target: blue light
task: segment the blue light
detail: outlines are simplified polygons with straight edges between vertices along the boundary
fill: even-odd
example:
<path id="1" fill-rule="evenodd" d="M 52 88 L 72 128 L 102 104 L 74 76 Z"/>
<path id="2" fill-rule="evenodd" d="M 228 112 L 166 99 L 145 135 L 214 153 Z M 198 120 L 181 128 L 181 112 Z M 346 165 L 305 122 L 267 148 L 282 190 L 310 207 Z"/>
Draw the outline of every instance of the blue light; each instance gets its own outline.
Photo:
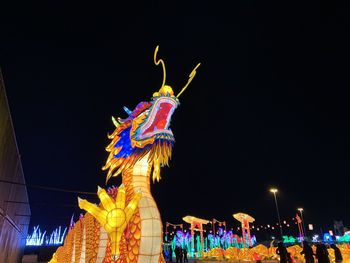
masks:
<path id="1" fill-rule="evenodd" d="M 118 142 L 116 143 L 115 148 L 117 148 L 122 147 L 122 148 L 118 154 L 113 156 L 116 158 L 125 158 L 131 155 L 133 149 L 131 145 L 130 134 L 131 127 L 129 127 L 122 131 L 119 136 L 120 136 L 120 138 Z"/>

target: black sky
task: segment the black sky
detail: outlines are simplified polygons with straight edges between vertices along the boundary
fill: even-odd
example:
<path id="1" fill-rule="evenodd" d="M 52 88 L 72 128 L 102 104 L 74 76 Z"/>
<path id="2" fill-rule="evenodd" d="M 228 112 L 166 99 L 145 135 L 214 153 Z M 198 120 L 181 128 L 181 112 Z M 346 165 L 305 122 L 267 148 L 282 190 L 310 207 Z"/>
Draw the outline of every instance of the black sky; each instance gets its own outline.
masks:
<path id="1" fill-rule="evenodd" d="M 349 7 L 340 2 L 326 5 L 315 1 L 299 1 L 285 4 L 262 1 L 229 1 L 225 4 L 214 1 L 181 4 L 176 1 L 155 1 L 127 6 L 83 2 L 75 5 L 50 0 L 50 5 L 43 2 L 34 5 L 22 4 L 1 7 L 0 62 L 4 78 L 27 183 L 81 191 L 95 192 L 97 185 L 104 185 L 105 173 L 100 170 L 108 154 L 103 150 L 108 142 L 106 134 L 112 131 L 111 115 L 125 117 L 122 106 L 133 108 L 139 101 L 147 101 L 160 86 L 162 78 L 161 70 L 153 65 L 153 52 L 156 45 L 160 45 L 159 56 L 166 60 L 168 81 L 177 92 L 186 83 L 188 75 L 197 62 L 203 62 L 194 80 L 181 98 L 181 105 L 173 115 L 172 126 L 176 139 L 171 167 L 162 170 L 163 181 L 151 186 L 164 221 L 180 223 L 183 216 L 189 214 L 208 219 L 215 218 L 234 224 L 232 213 L 246 211 L 262 223 L 276 222 L 276 214 L 272 195 L 267 191 L 271 185 L 279 188 L 278 200 L 282 218 L 293 218 L 297 207 L 302 205 L 306 222 L 327 228 L 335 219 L 350 225 L 348 176 L 350 171 L 349 38 Z M 78 215 L 77 194 L 46 191 L 28 187 L 32 213 L 31 225 L 40 224 L 47 228 L 68 223 L 72 214 Z M 117 185 L 120 181 L 115 179 L 110 182 Z M 80 195 L 91 200 L 93 196 Z"/>

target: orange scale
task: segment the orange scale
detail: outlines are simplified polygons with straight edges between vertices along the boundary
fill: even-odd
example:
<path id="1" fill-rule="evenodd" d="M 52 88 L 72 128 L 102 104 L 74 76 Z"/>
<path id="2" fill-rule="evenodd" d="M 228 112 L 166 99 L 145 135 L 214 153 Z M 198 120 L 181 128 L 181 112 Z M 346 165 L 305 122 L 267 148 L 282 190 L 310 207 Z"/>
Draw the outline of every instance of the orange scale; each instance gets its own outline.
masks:
<path id="1" fill-rule="evenodd" d="M 139 251 L 139 250 L 138 246 L 134 246 L 132 250 L 132 252 L 136 255 L 138 255 Z"/>
<path id="2" fill-rule="evenodd" d="M 141 232 L 138 228 L 137 232 L 136 230 L 134 234 L 135 239 L 140 239 L 141 237 Z"/>
<path id="3" fill-rule="evenodd" d="M 130 247 L 131 247 L 135 246 L 136 242 L 136 240 L 134 239 L 130 239 Z"/>
<path id="4" fill-rule="evenodd" d="M 135 224 L 138 224 L 141 220 L 140 216 L 135 216 L 132 222 Z"/>
<path id="5" fill-rule="evenodd" d="M 133 233 L 136 231 L 137 227 L 137 225 L 135 224 L 133 224 L 130 229 L 130 232 Z"/>
<path id="6" fill-rule="evenodd" d="M 134 254 L 130 252 L 131 253 L 128 253 L 129 260 L 134 260 L 135 259 L 135 255 Z"/>

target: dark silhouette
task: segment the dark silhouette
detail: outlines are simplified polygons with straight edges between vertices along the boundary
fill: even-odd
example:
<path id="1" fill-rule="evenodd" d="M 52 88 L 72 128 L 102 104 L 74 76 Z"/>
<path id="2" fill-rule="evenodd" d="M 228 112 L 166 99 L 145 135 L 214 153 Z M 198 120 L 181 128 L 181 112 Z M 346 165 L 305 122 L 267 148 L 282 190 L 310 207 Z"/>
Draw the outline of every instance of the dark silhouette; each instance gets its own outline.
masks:
<path id="1" fill-rule="evenodd" d="M 312 248 L 308 243 L 309 242 L 304 241 L 303 244 L 303 250 L 299 253 L 303 255 L 304 253 L 305 262 L 308 263 L 314 263 L 314 259 L 313 254 L 314 254 Z"/>
<path id="2" fill-rule="evenodd" d="M 322 248 L 324 252 L 323 251 L 325 260 L 324 262 L 326 263 L 330 263 L 329 254 L 327 248 L 330 246 L 328 245 L 322 244 Z"/>
<path id="3" fill-rule="evenodd" d="M 182 263 L 183 261 L 183 250 L 180 246 L 179 248 L 179 262 Z"/>
<path id="4" fill-rule="evenodd" d="M 188 263 L 187 253 L 187 249 L 188 248 L 184 247 L 183 252 L 183 262 L 186 263 L 184 262 Z"/>
<path id="5" fill-rule="evenodd" d="M 341 263 L 343 260 L 342 255 L 340 250 L 335 244 L 331 244 L 330 247 L 334 250 L 335 262 L 337 263 Z"/>
<path id="6" fill-rule="evenodd" d="M 330 261 L 328 255 L 327 246 L 322 243 L 318 243 L 316 246 L 316 257 L 318 261 L 318 263 L 330 263 Z"/>
<path id="7" fill-rule="evenodd" d="M 277 253 L 280 257 L 280 263 L 288 263 L 288 259 L 287 250 L 282 242 L 280 242 L 279 241 L 278 246 L 276 250 L 276 255 Z"/>
<path id="8" fill-rule="evenodd" d="M 179 263 L 180 257 L 180 252 L 181 254 L 180 250 L 180 247 L 178 246 L 176 246 L 175 251 L 176 263 Z"/>

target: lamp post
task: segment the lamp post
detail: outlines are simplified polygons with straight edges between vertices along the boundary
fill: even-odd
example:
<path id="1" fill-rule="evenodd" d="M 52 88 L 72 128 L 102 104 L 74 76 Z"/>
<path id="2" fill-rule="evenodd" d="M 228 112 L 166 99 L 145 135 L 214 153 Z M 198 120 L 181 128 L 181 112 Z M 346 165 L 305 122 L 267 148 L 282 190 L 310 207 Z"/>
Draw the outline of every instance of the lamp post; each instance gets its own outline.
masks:
<path id="1" fill-rule="evenodd" d="M 303 208 L 300 208 L 296 209 L 300 212 L 302 223 L 303 230 L 305 237 L 306 235 L 305 229 L 306 230 L 303 217 L 303 213 L 301 212 L 303 212 Z"/>
<path id="2" fill-rule="evenodd" d="M 278 219 L 280 231 L 281 239 L 283 239 L 283 235 L 282 226 L 281 222 L 280 217 L 278 206 L 276 194 L 278 191 L 279 190 L 275 188 L 271 188 L 270 190 L 271 194 L 272 192 L 274 196 L 274 200 L 275 202 L 276 208 Z"/>

